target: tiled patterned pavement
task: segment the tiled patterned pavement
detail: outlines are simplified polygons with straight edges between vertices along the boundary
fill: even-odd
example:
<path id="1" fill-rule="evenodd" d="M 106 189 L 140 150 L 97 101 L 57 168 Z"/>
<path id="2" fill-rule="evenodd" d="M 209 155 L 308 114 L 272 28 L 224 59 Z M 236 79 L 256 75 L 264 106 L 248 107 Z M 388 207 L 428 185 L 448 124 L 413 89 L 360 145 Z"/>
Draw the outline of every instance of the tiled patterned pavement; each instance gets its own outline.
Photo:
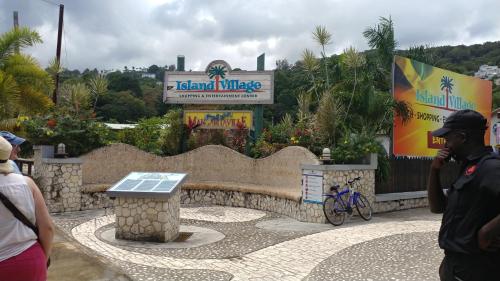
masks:
<path id="1" fill-rule="evenodd" d="M 98 254 L 121 268 L 131 277 L 136 280 L 438 280 L 436 270 L 442 255 L 437 246 L 436 239 L 440 216 L 432 215 L 423 209 L 382 215 L 378 215 L 370 222 L 354 220 L 339 227 L 311 224 L 303 224 L 272 213 L 238 208 L 222 207 L 181 208 L 181 224 L 214 229 L 226 235 L 225 239 L 215 243 L 193 249 L 144 249 L 113 245 L 100 239 L 98 234 L 100 229 L 109 228 L 114 221 L 114 216 L 91 213 L 56 218 L 56 223 L 94 255 Z M 296 227 L 287 227 L 288 223 Z"/>

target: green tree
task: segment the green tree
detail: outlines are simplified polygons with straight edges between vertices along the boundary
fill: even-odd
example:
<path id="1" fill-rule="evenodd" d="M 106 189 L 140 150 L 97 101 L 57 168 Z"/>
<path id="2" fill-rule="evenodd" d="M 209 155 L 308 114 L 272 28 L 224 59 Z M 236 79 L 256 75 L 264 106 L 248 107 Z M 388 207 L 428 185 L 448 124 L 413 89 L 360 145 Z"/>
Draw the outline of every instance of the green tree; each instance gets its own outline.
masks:
<path id="1" fill-rule="evenodd" d="M 70 114 L 76 116 L 78 116 L 85 111 L 88 111 L 91 107 L 91 95 L 90 91 L 85 84 L 81 83 L 72 84 L 67 82 L 62 85 L 59 94 L 59 100 L 58 107 L 59 107 Z"/>
<path id="2" fill-rule="evenodd" d="M 88 80 L 87 84 L 91 95 L 93 100 L 93 106 L 94 112 L 97 105 L 98 99 L 104 95 L 108 92 L 108 80 L 102 75 L 95 75 Z"/>
<path id="3" fill-rule="evenodd" d="M 146 117 L 146 108 L 144 102 L 140 99 L 136 98 L 130 91 L 124 91 L 122 92 L 111 92 L 103 96 L 98 102 L 96 109 L 97 116 L 101 117 L 105 120 L 115 120 L 121 123 L 128 123 L 135 122 L 141 118 Z"/>
<path id="4" fill-rule="evenodd" d="M 133 72 L 129 72 L 123 73 L 118 71 L 107 74 L 108 84 L 108 89 L 112 91 L 118 92 L 123 91 L 131 91 L 136 98 L 142 98 L 143 94 L 140 85 L 139 77 L 135 76 Z"/>
<path id="5" fill-rule="evenodd" d="M 0 127 L 7 129 L 12 129 L 12 125 L 16 123 L 15 118 L 20 115 L 27 114 L 29 115 L 46 112 L 53 105 L 50 97 L 53 87 L 53 82 L 49 74 L 43 70 L 33 58 L 17 51 L 42 42 L 41 38 L 38 33 L 27 28 L 14 28 L 0 36 L 0 101 Z"/>
<path id="6" fill-rule="evenodd" d="M 357 75 L 358 69 L 362 67 L 366 62 L 364 55 L 356 51 L 356 49 L 352 47 L 344 50 L 343 62 L 347 68 L 353 71 L 353 87 L 350 99 L 349 98 L 349 103 L 346 110 L 344 120 L 346 119 L 349 113 L 356 90 L 358 79 Z"/>
<path id="7" fill-rule="evenodd" d="M 324 64 L 326 83 L 327 88 L 331 87 L 330 86 L 328 67 L 328 62 L 326 53 L 325 49 L 327 45 L 331 44 L 331 39 L 332 35 L 328 32 L 325 26 L 316 26 L 315 30 L 313 33 L 313 37 L 316 42 L 319 43 L 322 48 L 321 55 L 323 59 L 322 60 Z"/>
<path id="8" fill-rule="evenodd" d="M 380 17 L 380 23 L 372 27 L 368 27 L 363 33 L 364 37 L 368 40 L 368 45 L 375 50 L 376 55 L 375 58 L 375 68 L 372 70 L 379 72 L 378 77 L 380 78 L 379 83 L 381 90 L 390 90 L 391 78 L 390 76 L 394 53 L 398 44 L 394 37 L 394 24 L 391 18 Z"/>
<path id="9" fill-rule="evenodd" d="M 327 147 L 331 147 L 335 146 L 335 142 L 337 133 L 337 129 L 339 126 L 340 121 L 344 111 L 343 106 L 335 97 L 333 93 L 326 91 L 322 95 L 321 101 L 315 116 L 316 120 L 315 124 L 317 129 L 320 134 L 323 144 L 327 145 Z"/>

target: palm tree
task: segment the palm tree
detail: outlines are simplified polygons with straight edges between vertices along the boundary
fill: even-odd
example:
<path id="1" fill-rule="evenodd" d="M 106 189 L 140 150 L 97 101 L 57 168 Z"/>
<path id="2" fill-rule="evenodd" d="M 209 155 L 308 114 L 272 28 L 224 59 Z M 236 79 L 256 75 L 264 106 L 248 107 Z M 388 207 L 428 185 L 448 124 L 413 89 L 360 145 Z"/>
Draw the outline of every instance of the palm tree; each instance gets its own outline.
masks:
<path id="1" fill-rule="evenodd" d="M 42 69 L 33 57 L 17 52 L 23 48 L 31 46 L 42 42 L 38 33 L 27 28 L 14 28 L 0 36 L 0 101 L 0 127 L 7 129 L 12 129 L 16 117 L 23 114 L 34 114 L 46 112 L 53 104 L 50 97 L 53 87 L 53 81 L 49 74 Z"/>
<path id="2" fill-rule="evenodd" d="M 331 44 L 331 39 L 332 35 L 327 31 L 325 26 L 316 26 L 314 33 L 313 31 L 313 36 L 314 40 L 320 44 L 322 48 L 322 52 L 321 53 L 324 63 L 325 73 L 327 85 L 327 89 L 328 88 L 330 87 L 329 80 L 328 66 L 327 62 L 327 58 L 325 50 L 325 46 Z"/>
<path id="3" fill-rule="evenodd" d="M 305 49 L 302 54 L 303 66 L 303 67 L 305 71 L 310 77 L 312 82 L 315 95 L 319 102 L 320 97 L 317 92 L 317 88 L 315 76 L 315 73 L 319 67 L 318 62 L 314 55 L 312 51 L 308 49 Z"/>
<path id="4" fill-rule="evenodd" d="M 90 108 L 90 98 L 91 94 L 90 91 L 85 84 L 81 83 L 72 84 L 66 83 L 61 87 L 60 100 L 61 100 L 60 105 L 61 107 L 67 109 L 71 113 L 77 116 L 83 111 Z"/>
<path id="5" fill-rule="evenodd" d="M 453 84 L 452 81 L 454 80 L 446 76 L 443 76 L 441 79 L 441 90 L 445 90 L 446 94 L 446 108 L 448 108 L 448 97 L 452 92 Z"/>
<path id="6" fill-rule="evenodd" d="M 347 107 L 345 114 L 344 121 L 345 121 L 349 113 L 350 107 L 351 107 L 354 96 L 356 90 L 357 82 L 357 72 L 358 68 L 362 67 L 366 62 L 366 60 L 363 54 L 359 53 L 355 48 L 351 47 L 345 50 L 344 51 L 344 58 L 343 62 L 347 67 L 348 68 L 353 70 L 354 74 L 353 88 L 352 91 L 348 106 Z"/>
<path id="7" fill-rule="evenodd" d="M 223 65 L 218 65 L 211 67 L 208 72 L 209 72 L 209 78 L 212 79 L 215 77 L 216 83 L 216 87 L 215 92 L 219 91 L 219 80 L 220 78 L 224 79 L 227 71 Z"/>
<path id="8" fill-rule="evenodd" d="M 95 110 L 99 97 L 103 96 L 108 90 L 108 80 L 102 75 L 98 75 L 91 77 L 91 78 L 88 82 L 88 87 L 92 96 L 94 101 L 93 104 L 93 108 L 95 112 Z"/>
<path id="9" fill-rule="evenodd" d="M 343 112 L 343 105 L 337 100 L 332 92 L 324 91 L 322 95 L 317 111 L 315 115 L 315 126 L 321 134 L 322 142 L 329 147 L 335 146 L 336 140 L 337 128 L 340 124 L 340 119 Z"/>
<path id="10" fill-rule="evenodd" d="M 363 33 L 364 37 L 368 40 L 368 45 L 372 48 L 376 49 L 377 54 L 378 58 L 378 69 L 381 73 L 384 81 L 385 88 L 389 89 L 390 81 L 390 77 L 391 67 L 393 60 L 393 56 L 396 48 L 398 44 L 394 37 L 394 25 L 391 17 L 388 18 L 382 17 L 380 19 L 380 23 L 373 27 L 368 27 Z"/>

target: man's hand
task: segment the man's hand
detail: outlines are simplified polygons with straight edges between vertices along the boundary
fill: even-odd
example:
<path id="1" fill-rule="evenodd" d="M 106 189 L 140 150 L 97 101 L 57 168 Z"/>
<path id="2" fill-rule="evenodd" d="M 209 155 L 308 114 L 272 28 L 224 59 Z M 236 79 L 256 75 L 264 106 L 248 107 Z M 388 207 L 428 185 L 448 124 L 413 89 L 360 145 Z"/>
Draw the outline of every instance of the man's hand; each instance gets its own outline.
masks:
<path id="1" fill-rule="evenodd" d="M 500 235 L 498 235 L 498 229 L 500 221 L 500 215 L 499 215 L 481 228 L 478 232 L 478 245 L 481 250 L 486 251 L 500 251 Z"/>
<path id="2" fill-rule="evenodd" d="M 480 249 L 484 251 L 488 251 L 490 252 L 495 251 L 499 251 L 500 249 L 500 237 L 490 238 L 486 237 L 488 236 L 484 234 L 483 235 L 481 229 L 478 233 L 478 244 Z"/>
<path id="3" fill-rule="evenodd" d="M 439 150 L 431 165 L 431 168 L 434 169 L 441 169 L 447 160 L 451 156 L 449 148 L 442 148 L 444 149 Z"/>

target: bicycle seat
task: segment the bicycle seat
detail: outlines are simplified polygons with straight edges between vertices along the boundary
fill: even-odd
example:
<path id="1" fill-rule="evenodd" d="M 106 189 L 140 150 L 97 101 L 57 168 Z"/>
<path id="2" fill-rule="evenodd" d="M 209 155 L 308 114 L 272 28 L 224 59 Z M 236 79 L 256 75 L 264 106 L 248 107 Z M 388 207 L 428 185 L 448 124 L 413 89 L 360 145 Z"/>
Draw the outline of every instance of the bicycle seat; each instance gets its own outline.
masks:
<path id="1" fill-rule="evenodd" d="M 330 187 L 330 191 L 337 191 L 340 187 L 340 185 L 334 185 Z"/>
<path id="2" fill-rule="evenodd" d="M 356 178 L 349 180 L 348 179 L 348 184 L 351 184 L 355 182 L 356 181 L 360 180 L 362 178 L 360 177 L 356 177 Z"/>

